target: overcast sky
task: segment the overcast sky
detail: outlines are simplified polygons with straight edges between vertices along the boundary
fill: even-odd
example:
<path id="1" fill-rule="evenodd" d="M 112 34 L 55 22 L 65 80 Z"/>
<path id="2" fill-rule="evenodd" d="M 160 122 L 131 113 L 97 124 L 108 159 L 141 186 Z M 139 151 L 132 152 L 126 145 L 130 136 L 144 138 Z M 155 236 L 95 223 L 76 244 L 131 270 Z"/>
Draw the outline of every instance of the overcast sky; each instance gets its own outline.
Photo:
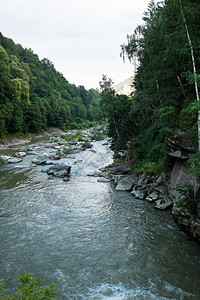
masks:
<path id="1" fill-rule="evenodd" d="M 115 84 L 120 82 L 133 75 L 133 68 L 128 61 L 124 64 L 120 56 L 120 45 L 126 42 L 126 35 L 133 33 L 136 26 L 143 23 L 142 19 L 143 13 L 148 7 L 149 0 L 0 0 L 0 30 L 4 36 L 13 39 L 15 43 L 19 43 L 25 48 L 31 48 L 41 59 L 45 57 L 52 61 L 56 69 L 63 74 L 68 81 L 77 85 L 84 85 L 87 89 L 99 87 L 99 83 L 103 73 L 112 78 Z"/>

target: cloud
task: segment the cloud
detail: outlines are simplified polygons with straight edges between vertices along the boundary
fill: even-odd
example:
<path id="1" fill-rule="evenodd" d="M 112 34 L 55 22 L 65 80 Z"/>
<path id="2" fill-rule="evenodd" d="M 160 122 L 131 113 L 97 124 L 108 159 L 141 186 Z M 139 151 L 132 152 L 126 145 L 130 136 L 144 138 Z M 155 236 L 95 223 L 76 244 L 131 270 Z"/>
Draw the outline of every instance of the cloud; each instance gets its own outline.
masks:
<path id="1" fill-rule="evenodd" d="M 136 26 L 142 22 L 142 15 L 149 1 L 147 0 L 41 0 L 7 0 L 0 3 L 0 27 L 4 35 L 11 38 L 16 42 L 22 44 L 23 47 L 30 48 L 42 58 L 46 57 L 50 59 L 58 70 L 70 81 L 70 77 L 75 84 L 82 84 L 88 87 L 95 87 L 97 83 L 101 78 L 102 73 L 115 77 L 113 81 L 122 80 L 130 75 L 131 66 L 128 63 L 125 67 L 119 56 L 120 52 L 120 46 L 126 39 L 126 34 L 132 33 Z"/>

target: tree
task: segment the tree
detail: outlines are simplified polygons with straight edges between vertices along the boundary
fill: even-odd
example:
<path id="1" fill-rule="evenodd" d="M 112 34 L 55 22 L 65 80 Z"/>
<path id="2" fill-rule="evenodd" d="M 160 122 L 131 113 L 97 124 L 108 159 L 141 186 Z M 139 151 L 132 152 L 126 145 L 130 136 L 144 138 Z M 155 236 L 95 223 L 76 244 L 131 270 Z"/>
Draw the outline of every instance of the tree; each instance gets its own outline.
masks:
<path id="1" fill-rule="evenodd" d="M 194 80 L 196 96 L 197 102 L 200 102 L 198 88 L 197 79 L 196 66 L 195 61 L 193 48 L 191 39 L 186 20 L 183 9 L 181 0 L 179 0 L 180 9 L 183 19 L 183 20 L 185 27 L 187 35 L 189 46 L 190 44 L 191 57 L 193 66 Z M 198 149 L 200 152 L 200 109 L 198 112 L 198 126 L 197 124 L 198 130 Z"/>

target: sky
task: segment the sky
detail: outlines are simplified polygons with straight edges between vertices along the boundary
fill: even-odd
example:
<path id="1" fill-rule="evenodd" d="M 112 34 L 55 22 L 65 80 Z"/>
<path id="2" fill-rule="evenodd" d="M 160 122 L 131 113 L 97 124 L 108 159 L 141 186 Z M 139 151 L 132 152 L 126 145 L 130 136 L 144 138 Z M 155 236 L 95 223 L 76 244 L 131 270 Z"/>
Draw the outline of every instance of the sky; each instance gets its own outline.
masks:
<path id="1" fill-rule="evenodd" d="M 0 0 L 0 30 L 3 35 L 12 39 L 15 43 L 20 44 L 25 48 L 31 48 L 34 53 L 38 55 L 40 59 L 47 58 L 53 63 L 57 71 L 61 72 L 69 82 L 77 85 L 83 85 L 87 89 L 99 87 L 99 82 L 104 74 L 113 80 L 115 84 L 119 83 L 133 75 L 134 67 L 127 60 L 125 64 L 120 56 L 120 45 L 126 42 L 126 38 L 127 34 L 132 34 L 135 28 L 143 23 L 142 17 L 144 12 L 148 6 L 149 0 Z"/>

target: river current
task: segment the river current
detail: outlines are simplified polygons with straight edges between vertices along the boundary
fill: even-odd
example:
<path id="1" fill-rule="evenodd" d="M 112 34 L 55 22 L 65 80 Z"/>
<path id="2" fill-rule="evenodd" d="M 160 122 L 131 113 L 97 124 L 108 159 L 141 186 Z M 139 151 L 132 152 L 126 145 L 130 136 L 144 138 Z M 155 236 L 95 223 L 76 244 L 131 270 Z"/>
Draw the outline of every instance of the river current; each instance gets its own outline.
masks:
<path id="1" fill-rule="evenodd" d="M 152 204 L 136 199 L 127 192 L 115 191 L 113 183 L 97 182 L 98 178 L 86 175 L 91 172 L 107 165 L 112 162 L 112 152 L 104 146 L 102 141 L 93 142 L 93 150 L 89 149 L 62 160 L 73 167 L 71 171 L 72 175 L 69 182 L 63 182 L 61 178 L 48 179 L 48 175 L 40 171 L 46 166 L 31 167 L 32 156 L 26 156 L 22 162 L 14 165 L 8 164 L 0 169 L 0 282 L 4 281 L 11 292 L 16 288 L 16 276 L 28 272 L 42 279 L 44 285 L 54 280 L 59 290 L 58 299 L 124 299 L 128 300 L 135 299 L 185 299 L 200 299 L 200 246 L 181 232 L 175 223 L 169 211 L 159 211 L 154 209 Z M 23 150 L 27 146 L 22 146 L 17 149 Z"/>

